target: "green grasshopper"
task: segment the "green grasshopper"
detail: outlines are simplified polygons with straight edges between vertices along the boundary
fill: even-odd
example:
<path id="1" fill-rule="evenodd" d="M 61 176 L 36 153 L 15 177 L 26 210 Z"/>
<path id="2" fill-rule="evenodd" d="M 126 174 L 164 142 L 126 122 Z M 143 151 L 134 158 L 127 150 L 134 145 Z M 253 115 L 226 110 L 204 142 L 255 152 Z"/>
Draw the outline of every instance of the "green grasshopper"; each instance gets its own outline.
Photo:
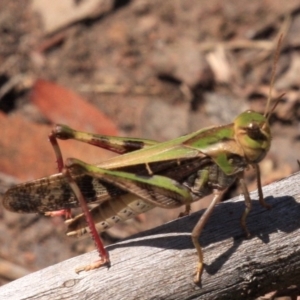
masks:
<path id="1" fill-rule="evenodd" d="M 57 125 L 49 137 L 55 151 L 60 173 L 51 176 L 14 186 L 5 193 L 3 200 L 4 207 L 10 211 L 22 213 L 45 213 L 49 215 L 64 214 L 70 218 L 70 209 L 81 206 L 84 213 L 66 221 L 68 225 L 68 236 L 79 236 L 91 232 L 101 259 L 88 266 L 77 268 L 77 272 L 91 270 L 110 263 L 109 256 L 103 245 L 98 233 L 106 230 L 118 222 L 131 218 L 154 207 L 173 208 L 185 205 L 185 214 L 190 213 L 190 204 L 210 194 L 214 195 L 212 202 L 195 226 L 191 234 L 192 241 L 197 251 L 198 259 L 195 282 L 200 282 L 203 269 L 203 252 L 198 240 L 203 228 L 217 203 L 221 200 L 224 193 L 237 179 L 240 183 L 245 199 L 245 209 L 241 217 L 241 225 L 248 237 L 250 233 L 246 224 L 246 219 L 251 209 L 251 200 L 244 178 L 244 170 L 252 165 L 256 172 L 260 205 L 266 208 L 271 208 L 264 200 L 261 184 L 259 162 L 266 156 L 271 144 L 271 135 L 268 119 L 275 106 L 268 112 L 276 65 L 274 64 L 269 98 L 264 114 L 249 110 L 237 116 L 233 123 L 221 126 L 207 128 L 161 143 L 150 140 L 106 136 L 81 132 L 64 125 Z M 64 165 L 57 139 L 72 139 L 104 148 L 123 155 L 118 156 L 96 165 L 87 164 L 79 160 L 71 158 L 67 159 Z M 98 203 L 96 207 L 90 209 L 87 204 Z"/>

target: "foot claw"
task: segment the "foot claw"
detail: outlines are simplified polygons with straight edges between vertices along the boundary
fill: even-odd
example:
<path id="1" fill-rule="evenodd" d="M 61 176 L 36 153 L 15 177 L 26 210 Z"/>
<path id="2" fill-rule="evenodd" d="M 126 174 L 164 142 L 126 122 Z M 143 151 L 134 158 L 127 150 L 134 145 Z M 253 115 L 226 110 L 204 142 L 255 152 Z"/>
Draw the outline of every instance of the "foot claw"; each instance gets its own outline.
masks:
<path id="1" fill-rule="evenodd" d="M 185 212 L 180 212 L 178 216 L 178 218 L 180 218 L 185 216 L 189 216 L 190 214 L 190 212 L 184 211 Z"/>
<path id="2" fill-rule="evenodd" d="M 75 271 L 78 274 L 83 271 L 88 271 L 99 268 L 100 267 L 106 265 L 109 267 L 110 267 L 110 260 L 108 259 L 100 259 L 96 261 L 89 265 L 76 268 Z"/>
<path id="3" fill-rule="evenodd" d="M 45 213 L 45 216 L 53 217 L 58 216 L 63 216 L 67 219 L 72 219 L 71 210 L 69 209 L 65 209 L 61 210 L 55 211 L 50 211 Z"/>
<path id="4" fill-rule="evenodd" d="M 194 278 L 194 283 L 200 284 L 201 283 L 201 279 L 203 271 L 203 263 L 199 262 L 198 263 L 195 277 Z"/>

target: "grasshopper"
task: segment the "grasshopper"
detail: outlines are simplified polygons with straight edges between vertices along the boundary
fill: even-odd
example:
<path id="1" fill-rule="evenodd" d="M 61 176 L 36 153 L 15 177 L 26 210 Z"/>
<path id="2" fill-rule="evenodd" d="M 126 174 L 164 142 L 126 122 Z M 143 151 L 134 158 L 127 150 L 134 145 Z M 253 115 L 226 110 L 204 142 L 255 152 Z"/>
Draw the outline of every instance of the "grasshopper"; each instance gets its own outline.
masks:
<path id="1" fill-rule="evenodd" d="M 191 203 L 210 194 L 214 194 L 213 200 L 195 226 L 191 234 L 192 240 L 197 252 L 198 258 L 195 281 L 199 283 L 202 275 L 204 261 L 202 249 L 198 240 L 203 228 L 216 205 L 230 186 L 238 179 L 245 198 L 245 209 L 241 217 L 241 225 L 247 236 L 251 236 L 246 224 L 246 219 L 252 207 L 251 200 L 244 178 L 244 171 L 251 165 L 256 171 L 259 199 L 260 204 L 267 209 L 271 207 L 264 201 L 258 163 L 266 156 L 271 144 L 271 134 L 268 120 L 277 103 L 269 112 L 269 106 L 275 74 L 275 62 L 274 64 L 268 101 L 264 114 L 249 110 L 237 116 L 231 124 L 201 129 L 195 132 L 161 143 L 151 140 L 107 136 L 77 131 L 65 125 L 56 125 L 49 137 L 56 154 L 59 172 L 54 175 L 14 186 L 5 193 L 3 200 L 4 207 L 11 211 L 21 213 L 44 213 L 50 215 L 63 214 L 67 216 L 68 236 L 80 236 L 90 232 L 94 240 L 101 259 L 90 265 L 78 268 L 75 272 L 86 271 L 110 264 L 109 256 L 103 245 L 98 233 L 106 230 L 118 222 L 126 220 L 155 207 L 173 208 L 185 205 L 185 214 L 189 214 Z M 70 157 L 64 162 L 56 139 L 72 139 L 110 150 L 121 155 L 96 165 L 88 164 Z M 70 210 L 80 205 L 84 213 L 70 219 Z M 88 205 L 94 203 L 98 205 L 90 209 Z"/>

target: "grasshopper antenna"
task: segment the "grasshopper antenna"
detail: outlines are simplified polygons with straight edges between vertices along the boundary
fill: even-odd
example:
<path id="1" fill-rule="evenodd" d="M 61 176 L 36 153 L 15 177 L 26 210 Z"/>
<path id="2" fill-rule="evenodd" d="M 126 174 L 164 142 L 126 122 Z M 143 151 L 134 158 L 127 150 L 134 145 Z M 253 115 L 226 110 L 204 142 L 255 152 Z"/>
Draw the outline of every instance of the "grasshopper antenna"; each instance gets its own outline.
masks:
<path id="1" fill-rule="evenodd" d="M 276 108 L 282 98 L 284 97 L 285 93 L 282 93 L 276 100 L 274 105 L 270 111 L 269 111 L 265 117 L 267 118 L 267 122 L 268 121 L 270 117 Z"/>
<path id="2" fill-rule="evenodd" d="M 274 58 L 272 69 L 271 79 L 270 86 L 267 103 L 265 111 L 264 116 L 268 119 L 271 114 L 275 109 L 276 107 L 283 95 L 279 96 L 274 106 L 270 112 L 269 109 L 269 108 L 272 97 L 272 92 L 275 80 L 276 71 L 276 67 L 279 59 L 280 51 L 282 43 L 283 38 L 283 34 L 280 34 L 275 53 Z"/>

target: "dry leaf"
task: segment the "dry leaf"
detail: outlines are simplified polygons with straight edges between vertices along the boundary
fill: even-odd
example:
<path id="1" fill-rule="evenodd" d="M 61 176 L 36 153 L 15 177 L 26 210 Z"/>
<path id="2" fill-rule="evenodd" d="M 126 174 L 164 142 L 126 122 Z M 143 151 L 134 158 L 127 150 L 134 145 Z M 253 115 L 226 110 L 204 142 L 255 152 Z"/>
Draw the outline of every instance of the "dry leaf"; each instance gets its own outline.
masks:
<path id="1" fill-rule="evenodd" d="M 0 168 L 1 172 L 8 174 L 22 180 L 31 180 L 57 173 L 57 168 L 54 152 L 48 140 L 48 136 L 51 130 L 51 126 L 32 123 L 20 115 L 16 114 L 8 116 L 0 112 L 1 141 L 0 144 Z M 96 163 L 114 156 L 111 152 L 89 145 L 73 141 L 65 141 L 60 143 L 64 157 L 75 157 L 90 163 Z"/>
<path id="2" fill-rule="evenodd" d="M 56 123 L 65 124 L 76 129 L 83 131 L 91 132 L 108 135 L 117 135 L 118 131 L 116 125 L 106 116 L 102 112 L 75 93 L 68 89 L 51 82 L 43 80 L 37 80 L 33 87 L 32 91 L 31 100 L 39 109 L 51 122 Z"/>
<path id="3" fill-rule="evenodd" d="M 54 0 L 50 1 L 44 0 L 33 0 L 31 6 L 32 4 L 32 10 L 36 12 L 41 16 L 44 27 L 45 33 L 49 34 L 66 26 L 77 21 L 87 18 L 96 17 L 108 12 L 112 9 L 114 5 L 114 1 L 108 0 L 86 0 L 76 4 L 76 1 L 70 0 Z"/>

